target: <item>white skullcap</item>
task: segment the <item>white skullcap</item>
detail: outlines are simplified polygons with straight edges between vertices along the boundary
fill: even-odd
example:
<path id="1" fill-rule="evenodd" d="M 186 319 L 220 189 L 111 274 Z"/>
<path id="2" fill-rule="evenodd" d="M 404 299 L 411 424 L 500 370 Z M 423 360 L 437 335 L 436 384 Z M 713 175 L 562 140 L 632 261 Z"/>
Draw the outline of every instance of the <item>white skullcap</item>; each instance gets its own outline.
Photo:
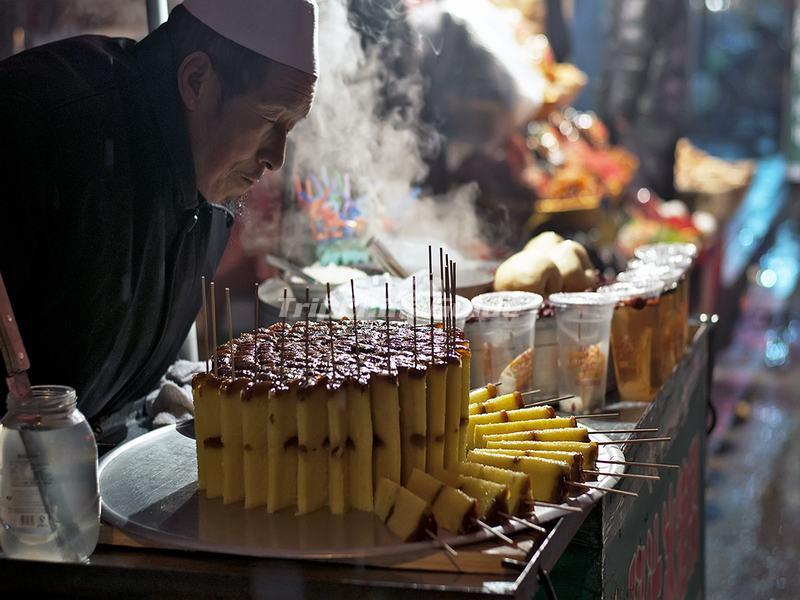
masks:
<path id="1" fill-rule="evenodd" d="M 317 32 L 318 10 L 316 0 L 186 0 L 182 3 L 188 11 L 207 26 L 230 40 L 261 55 L 317 77 Z"/>

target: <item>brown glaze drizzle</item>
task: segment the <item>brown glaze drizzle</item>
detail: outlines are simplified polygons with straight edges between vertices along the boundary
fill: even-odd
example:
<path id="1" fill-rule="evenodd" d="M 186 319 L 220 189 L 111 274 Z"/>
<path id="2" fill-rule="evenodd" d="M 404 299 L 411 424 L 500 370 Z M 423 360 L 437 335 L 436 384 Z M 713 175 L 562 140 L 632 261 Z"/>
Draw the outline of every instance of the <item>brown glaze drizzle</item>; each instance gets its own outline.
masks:
<path id="1" fill-rule="evenodd" d="M 388 323 L 390 344 L 387 348 L 387 323 L 383 321 L 357 321 L 358 344 L 356 348 L 353 321 L 345 319 L 333 322 L 309 322 L 308 327 L 308 356 L 305 349 L 306 339 L 304 320 L 291 325 L 280 323 L 243 334 L 219 347 L 217 353 L 219 378 L 207 373 L 198 374 L 193 381 L 194 388 L 210 385 L 220 386 L 232 395 L 239 391 L 244 401 L 272 392 L 280 396 L 294 386 L 298 391 L 298 398 L 321 385 L 333 392 L 348 384 L 366 387 L 373 376 L 395 379 L 400 372 L 415 378 L 425 377 L 428 368 L 455 364 L 468 354 L 469 345 L 461 330 L 455 330 L 452 338 L 439 326 L 433 329 L 433 345 L 430 325 L 413 326 L 404 322 Z M 283 343 L 283 361 L 279 360 Z"/>

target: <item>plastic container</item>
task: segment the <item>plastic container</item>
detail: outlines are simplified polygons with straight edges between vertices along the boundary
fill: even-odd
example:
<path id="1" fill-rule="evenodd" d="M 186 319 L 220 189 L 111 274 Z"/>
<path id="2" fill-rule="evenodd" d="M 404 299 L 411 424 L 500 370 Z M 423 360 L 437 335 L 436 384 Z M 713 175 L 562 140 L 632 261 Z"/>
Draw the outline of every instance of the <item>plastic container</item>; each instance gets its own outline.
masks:
<path id="1" fill-rule="evenodd" d="M 659 331 L 654 340 L 653 355 L 658 367 L 654 370 L 653 377 L 656 387 L 660 388 L 669 377 L 673 369 L 684 353 L 688 323 L 688 300 L 685 274 L 681 271 L 665 265 L 648 265 L 641 268 L 618 274 L 618 281 L 632 282 L 658 279 L 665 283 L 659 302 Z"/>
<path id="2" fill-rule="evenodd" d="M 472 299 L 473 317 L 467 325 L 467 335 L 472 353 L 471 368 L 471 387 L 478 387 L 490 382 L 503 382 L 502 393 L 532 390 L 534 370 L 535 323 L 543 300 L 540 295 L 528 292 L 508 291 L 482 294 Z"/>
<path id="3" fill-rule="evenodd" d="M 660 296 L 664 286 L 661 280 L 634 282 L 621 282 L 599 288 L 597 292 L 613 295 L 616 300 L 611 329 L 611 348 L 617 389 L 622 400 L 640 402 L 652 401 L 658 390 L 653 378 L 653 372 L 660 368 L 659 361 L 653 359 L 654 343 L 659 331 L 659 312 Z"/>
<path id="4" fill-rule="evenodd" d="M 467 320 L 473 312 L 473 305 L 467 298 L 460 296 L 456 296 L 456 306 L 455 313 L 456 327 L 463 330 Z M 419 289 L 416 298 L 416 316 L 418 325 L 430 324 L 430 298 L 426 286 L 424 295 L 419 295 Z M 408 323 L 413 323 L 414 307 L 414 295 L 409 295 L 402 298 L 400 305 L 400 311 Z M 433 306 L 433 317 L 435 323 L 443 323 L 441 294 L 435 291 Z"/>
<path id="5" fill-rule="evenodd" d="M 11 558 L 63 562 L 85 562 L 94 550 L 98 540 L 100 517 L 100 501 L 98 485 L 97 448 L 92 432 L 85 418 L 76 408 L 76 392 L 68 386 L 33 386 L 31 399 L 22 402 L 8 395 L 7 402 L 8 409 L 0 429 L 0 515 L 3 525 L 0 529 L 0 544 L 6 556 Z"/>
<path id="6" fill-rule="evenodd" d="M 555 309 L 558 333 L 559 360 L 559 395 L 573 394 L 574 398 L 562 401 L 560 409 L 567 412 L 588 412 L 603 405 L 606 393 L 609 343 L 612 316 L 616 301 L 613 296 L 594 292 L 552 294 L 548 299 Z"/>

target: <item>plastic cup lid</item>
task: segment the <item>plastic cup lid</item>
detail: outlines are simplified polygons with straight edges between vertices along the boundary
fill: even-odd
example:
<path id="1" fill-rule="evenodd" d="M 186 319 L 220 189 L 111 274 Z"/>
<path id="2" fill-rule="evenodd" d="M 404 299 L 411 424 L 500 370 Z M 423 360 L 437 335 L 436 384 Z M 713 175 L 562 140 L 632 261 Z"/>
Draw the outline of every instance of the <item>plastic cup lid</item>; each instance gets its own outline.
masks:
<path id="1" fill-rule="evenodd" d="M 420 323 L 430 319 L 430 305 L 428 292 L 426 292 L 423 298 L 418 292 L 416 299 L 416 312 L 417 318 Z M 455 315 L 456 320 L 466 320 L 473 313 L 473 305 L 470 300 L 462 296 L 457 295 Z M 400 306 L 401 311 L 408 317 L 413 317 L 414 303 L 413 295 L 409 295 L 402 298 Z M 442 313 L 441 294 L 437 291 L 434 295 L 433 316 L 434 320 L 442 320 Z"/>
<path id="2" fill-rule="evenodd" d="M 596 292 L 579 292 L 575 293 L 562 293 L 550 294 L 549 299 L 550 303 L 557 307 L 590 307 L 594 306 L 601 307 L 616 304 L 616 297 L 608 294 L 603 294 Z"/>
<path id="3" fill-rule="evenodd" d="M 623 302 L 637 298 L 654 298 L 659 296 L 664 287 L 663 281 L 659 280 L 638 280 L 627 282 L 619 282 L 598 288 L 598 293 L 610 294 L 615 296 L 617 302 Z"/>
<path id="4" fill-rule="evenodd" d="M 516 314 L 530 312 L 537 312 L 543 301 L 542 296 L 531 292 L 515 291 L 488 292 L 477 296 L 472 299 L 472 305 L 476 313 L 485 316 L 495 315 L 496 316 L 512 316 Z"/>
<path id="5" fill-rule="evenodd" d="M 629 260 L 627 264 L 627 269 L 632 270 L 649 265 L 663 266 L 664 265 L 686 271 L 692 267 L 694 261 L 690 256 L 682 254 L 668 254 L 666 255 L 649 255 L 643 259 L 637 258 Z"/>
<path id="6" fill-rule="evenodd" d="M 659 243 L 649 244 L 637 247 L 634 252 L 635 257 L 646 261 L 650 257 L 655 257 L 673 255 L 680 255 L 687 256 L 693 259 L 697 257 L 698 253 L 698 247 L 691 243 L 673 243 L 661 242 Z"/>
<path id="7" fill-rule="evenodd" d="M 673 286 L 683 277 L 685 272 L 668 265 L 658 265 L 646 264 L 641 267 L 620 273 L 617 277 L 617 281 L 624 282 L 631 282 L 649 280 L 660 280 L 664 282 L 665 289 Z"/>

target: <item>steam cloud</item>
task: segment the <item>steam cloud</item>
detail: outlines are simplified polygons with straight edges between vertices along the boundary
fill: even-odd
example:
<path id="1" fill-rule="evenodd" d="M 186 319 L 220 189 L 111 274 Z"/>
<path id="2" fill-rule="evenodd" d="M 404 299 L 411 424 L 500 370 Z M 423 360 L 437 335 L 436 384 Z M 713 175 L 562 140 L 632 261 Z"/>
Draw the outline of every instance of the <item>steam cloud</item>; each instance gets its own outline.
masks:
<path id="1" fill-rule="evenodd" d="M 424 90 L 423 77 L 417 69 L 402 77 L 390 72 L 380 58 L 381 41 L 363 50 L 358 32 L 350 25 L 346 0 L 320 0 L 319 5 L 320 15 L 319 38 L 320 74 L 313 107 L 308 117 L 293 132 L 293 174 L 319 173 L 323 167 L 329 172 L 349 173 L 355 196 L 364 196 L 367 202 L 362 205 L 368 228 L 367 235 L 380 233 L 380 226 L 387 217 L 400 221 L 398 234 L 438 239 L 464 250 L 479 234 L 478 220 L 474 210 L 475 189 L 472 185 L 455 191 L 451 198 L 425 198 L 415 202 L 409 202 L 413 185 L 422 181 L 429 172 L 422 153 L 429 151 L 434 134 L 420 121 Z M 285 253 L 290 256 L 302 256 L 299 246 L 307 240 L 307 225 L 301 225 L 297 214 L 284 216 Z M 391 89 L 400 90 L 405 98 L 404 105 L 386 111 L 378 109 L 386 104 L 381 96 L 389 81 Z"/>

